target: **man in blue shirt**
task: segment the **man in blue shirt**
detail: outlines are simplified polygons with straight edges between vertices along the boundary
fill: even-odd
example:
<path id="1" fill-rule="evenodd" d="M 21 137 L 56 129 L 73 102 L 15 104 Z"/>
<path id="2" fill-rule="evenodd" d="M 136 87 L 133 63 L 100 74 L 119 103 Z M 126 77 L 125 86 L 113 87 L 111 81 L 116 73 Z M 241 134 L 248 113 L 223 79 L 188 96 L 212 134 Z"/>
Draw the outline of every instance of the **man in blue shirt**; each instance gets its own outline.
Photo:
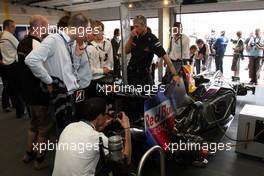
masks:
<path id="1" fill-rule="evenodd" d="M 86 32 L 89 25 L 89 21 L 84 15 L 80 14 L 76 14 L 69 19 L 68 26 L 64 30 L 60 30 L 55 34 L 51 34 L 44 39 L 42 43 L 27 56 L 25 60 L 25 64 L 29 67 L 34 75 L 47 85 L 48 90 L 55 98 L 58 94 L 58 90 L 64 92 L 62 93 L 67 95 L 67 105 L 70 104 L 70 110 L 64 110 L 68 107 L 57 109 L 62 111 L 60 113 L 56 112 L 56 120 L 62 120 L 61 127 L 58 122 L 57 125 L 61 130 L 69 123 L 73 121 L 72 117 L 74 117 L 75 109 L 73 92 L 81 88 L 86 88 L 90 84 L 91 76 L 89 69 L 89 64 L 88 59 L 84 50 L 83 42 L 81 42 L 86 40 Z M 62 103 L 52 103 L 59 107 L 60 107 Z M 70 116 L 67 120 L 65 117 L 65 112 Z M 62 118 L 58 117 L 57 113 L 64 117 Z M 58 84 L 58 80 L 63 83 L 64 84 Z M 53 87 L 57 85 L 61 87 Z M 74 43 L 75 39 L 77 41 Z"/>
<path id="2" fill-rule="evenodd" d="M 220 70 L 223 74 L 223 59 L 226 49 L 228 43 L 228 39 L 225 36 L 225 31 L 221 31 L 221 36 L 218 38 L 217 39 L 215 43 L 214 44 L 215 53 L 216 53 L 215 59 L 216 71 Z"/>

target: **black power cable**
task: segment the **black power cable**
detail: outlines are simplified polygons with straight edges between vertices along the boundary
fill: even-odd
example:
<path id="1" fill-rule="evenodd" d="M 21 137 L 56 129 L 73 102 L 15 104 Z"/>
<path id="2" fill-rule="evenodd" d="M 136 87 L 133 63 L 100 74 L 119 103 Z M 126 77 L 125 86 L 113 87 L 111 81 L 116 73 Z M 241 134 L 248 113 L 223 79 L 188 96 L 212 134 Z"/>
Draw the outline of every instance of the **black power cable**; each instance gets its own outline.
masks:
<path id="1" fill-rule="evenodd" d="M 264 129 L 260 131 L 257 135 L 255 135 L 253 139 L 249 140 L 243 140 L 233 139 L 233 138 L 228 136 L 226 133 L 226 132 L 221 126 L 218 121 L 217 123 L 216 123 L 219 129 L 221 130 L 225 137 L 232 141 L 239 142 L 246 142 L 244 143 L 254 142 L 254 139 L 255 141 L 258 137 L 259 136 L 263 133 L 264 133 Z M 226 112 L 224 115 L 224 119 L 227 115 L 227 114 L 229 111 L 234 100 L 234 98 L 230 103 Z M 215 121 L 217 121 L 217 120 L 214 116 Z"/>

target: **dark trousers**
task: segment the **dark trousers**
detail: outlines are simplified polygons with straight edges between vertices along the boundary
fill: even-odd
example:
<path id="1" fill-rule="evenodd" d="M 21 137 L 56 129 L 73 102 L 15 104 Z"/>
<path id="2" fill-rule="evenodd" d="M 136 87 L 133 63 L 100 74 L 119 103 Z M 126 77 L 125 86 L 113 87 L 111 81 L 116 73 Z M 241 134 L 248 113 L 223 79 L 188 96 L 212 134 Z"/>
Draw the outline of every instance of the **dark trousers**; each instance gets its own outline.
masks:
<path id="1" fill-rule="evenodd" d="M 85 91 L 84 92 L 84 99 L 81 101 L 75 103 L 75 106 L 76 120 L 79 121 L 84 118 L 82 114 L 82 110 L 84 105 L 84 102 L 88 99 L 93 97 L 97 97 L 96 89 L 96 85 L 94 81 L 92 81 L 88 87 L 81 90 Z"/>
<path id="2" fill-rule="evenodd" d="M 121 67 L 119 58 L 114 58 L 114 76 L 113 74 L 114 78 L 121 78 Z"/>
<path id="3" fill-rule="evenodd" d="M 155 78 L 155 74 L 156 64 L 154 62 L 151 66 L 151 73 L 152 79 L 154 82 Z"/>
<path id="4" fill-rule="evenodd" d="M 2 85 L 2 100 L 1 98 L 2 104 L 2 109 L 7 109 L 5 108 L 11 107 L 10 101 L 11 97 L 9 95 L 7 87 L 6 87 L 7 85 L 5 77 L 3 79 L 3 73 L 4 75 L 3 68 L 4 70 L 3 65 L 0 64 L 0 76 L 3 84 Z"/>
<path id="5" fill-rule="evenodd" d="M 257 83 L 257 81 L 259 76 L 260 70 L 260 57 L 249 57 L 249 77 L 251 78 L 251 82 L 256 83 Z"/>
<path id="6" fill-rule="evenodd" d="M 13 106 L 14 107 L 16 108 L 16 114 L 18 118 L 20 116 L 25 113 L 24 112 L 25 108 L 24 107 L 24 103 L 21 96 L 20 97 L 19 88 L 17 74 L 18 72 L 17 63 L 12 63 L 14 64 L 7 65 L 3 65 L 1 66 L 2 72 L 2 79 L 4 88 L 3 93 L 3 108 L 7 108 L 10 104 L 9 103 L 9 99 L 8 97 L 10 96 Z"/>
<path id="7" fill-rule="evenodd" d="M 216 55 L 215 59 L 216 71 L 220 70 L 223 74 L 223 59 L 224 55 Z"/>
<path id="8" fill-rule="evenodd" d="M 199 59 L 195 59 L 195 60 L 196 74 L 200 74 L 201 64 L 201 60 Z"/>
<path id="9" fill-rule="evenodd" d="M 141 86 L 148 85 L 153 85 L 154 83 L 153 79 L 152 78 L 151 72 L 139 72 L 131 70 L 128 70 L 128 84 L 131 85 L 143 85 Z"/>
<path id="10" fill-rule="evenodd" d="M 5 84 L 2 77 L 3 86 L 2 95 L 2 108 L 5 109 L 11 107 L 11 106 L 10 102 L 11 98 L 9 95 L 8 90 L 6 87 L 6 82 Z"/>

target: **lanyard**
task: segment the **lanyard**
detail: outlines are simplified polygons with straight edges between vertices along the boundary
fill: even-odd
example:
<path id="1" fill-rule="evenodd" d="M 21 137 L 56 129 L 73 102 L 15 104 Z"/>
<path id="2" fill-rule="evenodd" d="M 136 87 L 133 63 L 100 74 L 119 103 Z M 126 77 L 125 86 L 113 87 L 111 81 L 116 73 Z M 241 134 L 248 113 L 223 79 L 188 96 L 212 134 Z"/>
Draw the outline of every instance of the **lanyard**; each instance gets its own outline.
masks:
<path id="1" fill-rule="evenodd" d="M 77 80 L 78 83 L 80 79 L 79 80 L 78 71 L 79 69 L 81 64 L 81 60 L 80 59 L 79 64 L 75 64 L 74 61 L 74 59 L 72 53 L 72 49 L 69 45 L 69 44 L 61 33 L 58 34 L 61 36 L 65 43 L 67 49 L 70 56 L 70 57 L 72 64 L 73 69 L 73 73 L 75 76 Z"/>
<path id="2" fill-rule="evenodd" d="M 90 64 L 90 60 L 89 55 L 87 51 L 87 47 L 90 45 L 93 45 L 91 43 L 87 42 L 85 48 L 84 46 L 84 50 L 86 54 L 89 64 Z"/>
<path id="3" fill-rule="evenodd" d="M 58 34 L 62 37 L 62 38 L 64 41 L 69 54 L 71 59 L 73 65 L 73 59 L 71 47 L 69 47 L 69 44 L 61 33 Z"/>

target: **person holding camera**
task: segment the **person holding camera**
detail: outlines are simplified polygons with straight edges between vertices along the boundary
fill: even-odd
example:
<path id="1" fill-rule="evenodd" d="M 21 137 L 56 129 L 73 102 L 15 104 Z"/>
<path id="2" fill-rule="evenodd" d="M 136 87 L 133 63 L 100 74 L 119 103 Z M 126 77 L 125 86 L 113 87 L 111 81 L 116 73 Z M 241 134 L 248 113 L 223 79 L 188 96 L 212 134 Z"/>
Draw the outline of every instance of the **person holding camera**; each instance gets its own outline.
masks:
<path id="1" fill-rule="evenodd" d="M 255 37 L 252 37 L 251 40 L 249 40 L 247 47 L 247 49 L 249 53 L 250 57 L 249 58 L 249 76 L 251 79 L 250 84 L 254 84 L 257 85 L 257 81 L 259 77 L 260 69 L 260 63 L 262 56 L 263 58 L 264 41 L 262 37 L 261 36 L 260 37 L 261 33 L 260 29 L 256 29 L 255 32 Z"/>
<path id="2" fill-rule="evenodd" d="M 201 62 L 202 64 L 202 71 L 205 71 L 206 70 L 207 62 L 208 64 L 209 50 L 210 52 L 209 47 L 202 39 L 198 39 L 196 42 L 197 45 L 199 50 L 198 51 L 198 56 L 195 61 L 196 70 L 196 74 L 200 74 L 201 68 Z"/>
<path id="3" fill-rule="evenodd" d="M 95 97 L 84 102 L 82 109 L 83 120 L 71 124 L 66 127 L 61 134 L 57 147 L 64 145 L 64 148 L 57 148 L 53 173 L 53 176 L 65 176 L 80 175 L 91 176 L 95 175 L 96 169 L 100 156 L 99 138 L 101 138 L 103 142 L 104 147 L 108 148 L 108 139 L 101 131 L 113 121 L 113 119 L 109 113 L 109 109 L 105 100 L 101 98 Z M 121 111 L 122 117 L 116 119 L 121 125 L 125 131 L 123 153 L 123 154 L 126 159 L 128 165 L 131 161 L 131 141 L 130 126 L 129 119 L 124 112 Z M 108 154 L 108 150 L 105 149 L 103 153 Z M 76 146 L 76 148 L 70 147 L 71 146 Z"/>

